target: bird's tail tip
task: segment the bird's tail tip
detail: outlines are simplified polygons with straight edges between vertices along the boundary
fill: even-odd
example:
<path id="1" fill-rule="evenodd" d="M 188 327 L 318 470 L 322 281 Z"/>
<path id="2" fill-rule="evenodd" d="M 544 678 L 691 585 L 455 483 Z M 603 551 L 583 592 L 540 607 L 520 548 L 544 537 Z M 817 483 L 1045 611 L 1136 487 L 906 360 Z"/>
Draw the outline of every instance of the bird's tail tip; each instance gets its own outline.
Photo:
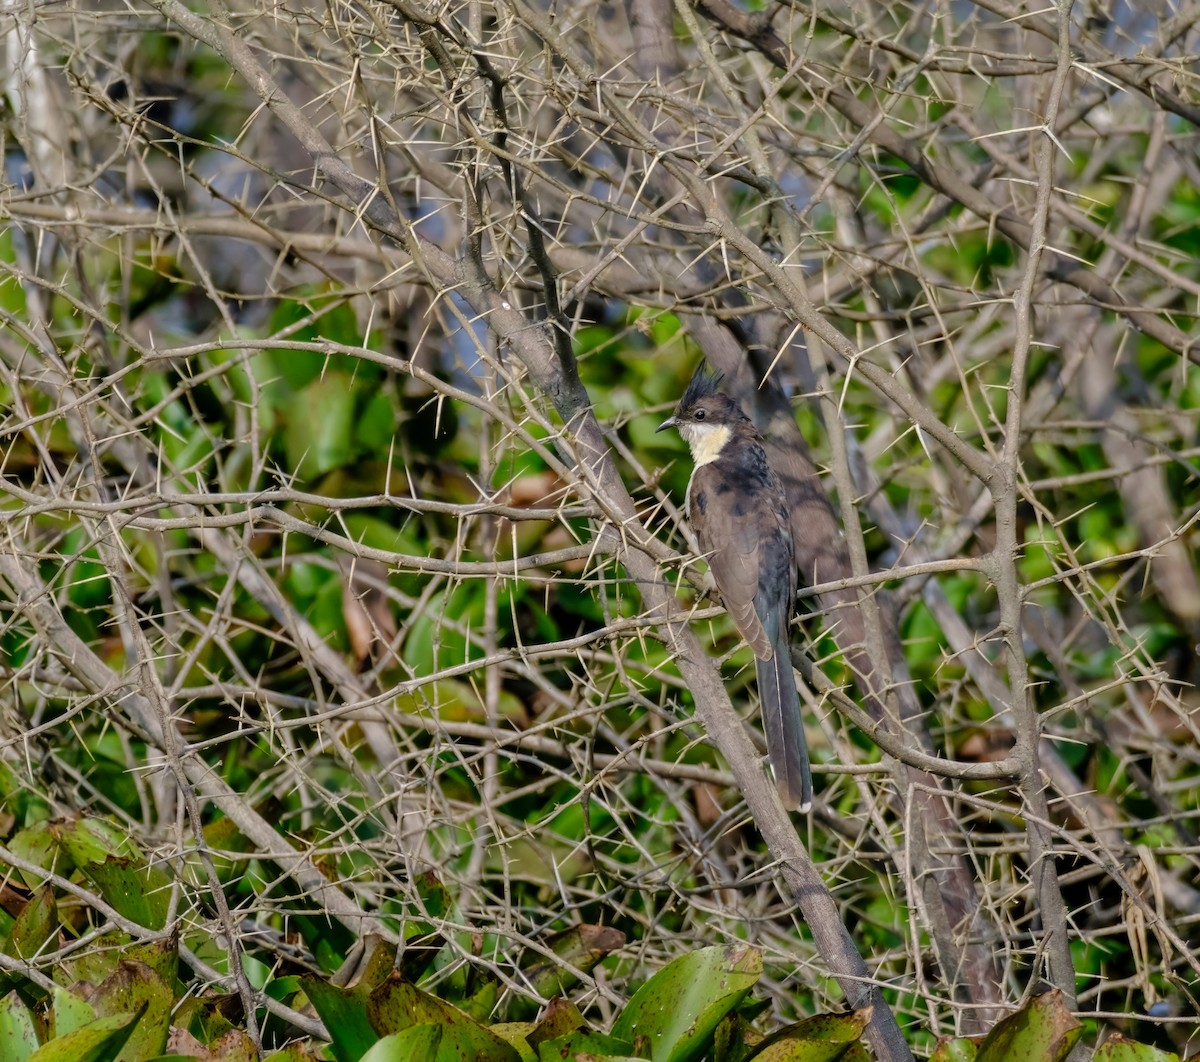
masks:
<path id="1" fill-rule="evenodd" d="M 811 811 L 813 804 L 813 796 L 810 784 L 802 784 L 798 791 L 783 780 L 778 780 L 778 788 L 780 796 L 785 808 L 796 811 L 802 814 L 807 814 Z"/>

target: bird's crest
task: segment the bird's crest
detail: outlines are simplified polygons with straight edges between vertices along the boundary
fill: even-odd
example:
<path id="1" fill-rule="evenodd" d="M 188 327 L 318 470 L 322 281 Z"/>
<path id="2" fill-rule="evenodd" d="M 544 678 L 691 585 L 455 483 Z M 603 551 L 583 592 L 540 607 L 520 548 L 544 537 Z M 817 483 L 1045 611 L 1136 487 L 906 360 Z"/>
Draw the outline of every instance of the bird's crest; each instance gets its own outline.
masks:
<path id="1" fill-rule="evenodd" d="M 686 410 L 692 408 L 702 399 L 717 393 L 723 378 L 723 373 L 711 371 L 706 361 L 701 360 L 678 406 L 679 410 Z"/>

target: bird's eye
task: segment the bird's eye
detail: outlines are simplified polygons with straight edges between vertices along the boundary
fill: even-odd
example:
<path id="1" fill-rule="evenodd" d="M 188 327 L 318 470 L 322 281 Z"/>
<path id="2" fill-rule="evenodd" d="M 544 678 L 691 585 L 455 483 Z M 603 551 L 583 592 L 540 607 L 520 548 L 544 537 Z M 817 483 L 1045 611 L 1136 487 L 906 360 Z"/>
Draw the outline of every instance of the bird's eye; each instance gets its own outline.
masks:
<path id="1" fill-rule="evenodd" d="M 702 421 L 706 419 L 706 410 L 702 408 L 695 411 L 694 415 L 694 419 L 698 421 Z"/>

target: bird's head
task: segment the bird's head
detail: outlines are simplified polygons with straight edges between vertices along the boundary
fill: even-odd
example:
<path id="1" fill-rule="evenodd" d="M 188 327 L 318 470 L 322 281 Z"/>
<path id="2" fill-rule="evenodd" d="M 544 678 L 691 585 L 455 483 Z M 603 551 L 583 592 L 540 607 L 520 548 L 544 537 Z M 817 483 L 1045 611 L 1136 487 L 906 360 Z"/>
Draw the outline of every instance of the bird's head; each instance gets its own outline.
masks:
<path id="1" fill-rule="evenodd" d="M 715 460 L 738 426 L 751 423 L 735 401 L 719 389 L 722 378 L 721 374 L 712 372 L 703 361 L 696 371 L 673 415 L 662 422 L 656 430 L 661 431 L 675 426 L 689 446 L 697 466 Z"/>

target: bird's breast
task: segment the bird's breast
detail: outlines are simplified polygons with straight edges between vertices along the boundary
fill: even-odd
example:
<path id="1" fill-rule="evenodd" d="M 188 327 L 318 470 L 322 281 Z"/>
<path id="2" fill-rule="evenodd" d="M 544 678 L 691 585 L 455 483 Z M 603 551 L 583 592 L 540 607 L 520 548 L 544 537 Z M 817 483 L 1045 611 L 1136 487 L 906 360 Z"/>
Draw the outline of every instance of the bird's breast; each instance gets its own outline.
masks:
<path id="1" fill-rule="evenodd" d="M 716 461 L 721 455 L 732 434 L 731 429 L 728 425 L 707 425 L 689 424 L 682 431 L 692 453 L 694 466 L 698 468 Z"/>

